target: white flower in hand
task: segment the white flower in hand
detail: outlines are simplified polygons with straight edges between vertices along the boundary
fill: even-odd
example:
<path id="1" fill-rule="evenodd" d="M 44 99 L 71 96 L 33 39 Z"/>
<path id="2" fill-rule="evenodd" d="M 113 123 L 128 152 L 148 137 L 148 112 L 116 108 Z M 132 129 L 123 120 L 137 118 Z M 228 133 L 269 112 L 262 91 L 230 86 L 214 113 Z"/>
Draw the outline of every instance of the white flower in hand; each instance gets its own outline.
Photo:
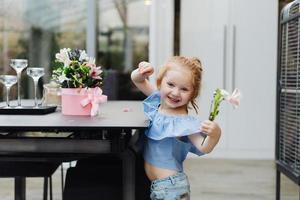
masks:
<path id="1" fill-rule="evenodd" d="M 223 89 L 220 89 L 220 92 L 223 97 L 226 98 L 231 95 L 230 94 L 228 91 L 227 91 Z"/>

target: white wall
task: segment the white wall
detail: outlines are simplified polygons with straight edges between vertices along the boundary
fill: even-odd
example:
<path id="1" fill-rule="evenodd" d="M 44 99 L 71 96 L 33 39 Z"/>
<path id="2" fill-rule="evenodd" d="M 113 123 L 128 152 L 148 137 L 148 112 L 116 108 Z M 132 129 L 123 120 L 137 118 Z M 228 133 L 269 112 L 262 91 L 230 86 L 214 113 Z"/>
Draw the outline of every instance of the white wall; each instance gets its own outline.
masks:
<path id="1" fill-rule="evenodd" d="M 275 121 L 277 50 L 277 16 L 278 2 L 271 0 L 255 0 L 251 1 L 243 0 L 189 0 L 182 1 L 181 14 L 181 55 L 196 56 L 202 60 L 205 66 L 204 85 L 200 100 L 200 119 L 206 119 L 209 110 L 209 106 L 213 91 L 216 87 L 225 88 L 232 92 L 233 86 L 242 89 L 243 97 L 240 109 L 233 111 L 229 105 L 222 105 L 218 121 L 224 131 L 220 142 L 214 151 L 206 157 L 215 158 L 260 159 L 274 159 L 275 153 Z M 154 0 L 151 14 L 150 39 L 150 61 L 157 66 L 161 65 L 172 53 L 173 47 L 173 1 L 163 1 Z"/>
<path id="2" fill-rule="evenodd" d="M 195 56 L 199 57 L 203 61 L 204 67 L 204 74 L 203 89 L 199 103 L 202 111 L 200 118 L 204 119 L 208 115 L 210 102 L 214 89 L 218 87 L 231 91 L 237 87 L 242 91 L 243 95 L 240 108 L 234 110 L 224 102 L 221 104 L 220 114 L 217 119 L 222 128 L 223 132 L 221 140 L 216 149 L 207 157 L 222 158 L 265 159 L 274 159 L 275 151 L 276 80 L 277 56 L 277 19 L 278 2 L 273 0 L 254 0 L 250 1 L 246 0 L 190 0 L 188 1 L 182 1 L 181 14 L 181 54 Z"/>

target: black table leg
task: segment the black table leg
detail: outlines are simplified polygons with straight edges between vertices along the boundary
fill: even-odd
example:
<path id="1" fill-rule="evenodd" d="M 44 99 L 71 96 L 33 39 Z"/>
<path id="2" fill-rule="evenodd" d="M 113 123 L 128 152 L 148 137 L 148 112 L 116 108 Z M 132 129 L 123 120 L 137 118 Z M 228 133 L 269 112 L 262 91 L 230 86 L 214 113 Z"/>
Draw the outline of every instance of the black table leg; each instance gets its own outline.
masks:
<path id="1" fill-rule="evenodd" d="M 61 163 L 60 167 L 61 165 L 61 186 L 62 196 L 62 200 L 65 198 L 63 198 L 64 194 L 63 196 L 64 190 L 64 174 L 63 163 Z"/>
<path id="2" fill-rule="evenodd" d="M 278 170 L 276 170 L 276 200 L 280 200 L 280 171 Z"/>
<path id="3" fill-rule="evenodd" d="M 129 149 L 122 153 L 122 158 L 123 184 L 123 200 L 135 200 L 135 154 Z"/>
<path id="4" fill-rule="evenodd" d="M 49 179 L 49 188 L 50 200 L 53 200 L 53 196 L 52 185 L 52 176 L 50 176 Z"/>
<path id="5" fill-rule="evenodd" d="M 43 196 L 43 200 L 47 200 L 48 194 L 48 177 L 44 177 L 44 181 Z"/>
<path id="6" fill-rule="evenodd" d="M 24 177 L 15 177 L 15 200 L 25 200 L 26 198 L 26 178 Z"/>

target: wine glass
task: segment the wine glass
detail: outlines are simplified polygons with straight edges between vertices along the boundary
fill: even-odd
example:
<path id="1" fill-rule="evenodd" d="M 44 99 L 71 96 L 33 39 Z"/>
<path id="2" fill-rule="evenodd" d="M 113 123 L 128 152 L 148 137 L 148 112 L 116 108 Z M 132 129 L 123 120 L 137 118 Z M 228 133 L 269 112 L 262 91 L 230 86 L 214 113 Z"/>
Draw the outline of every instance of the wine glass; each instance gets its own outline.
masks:
<path id="1" fill-rule="evenodd" d="M 37 97 L 37 86 L 39 78 L 43 76 L 45 74 L 44 69 L 45 68 L 34 67 L 30 67 L 28 68 L 27 69 L 27 75 L 28 75 L 33 79 L 34 83 L 34 102 L 35 106 L 33 107 L 38 108 Z"/>
<path id="2" fill-rule="evenodd" d="M 11 75 L 0 75 L 0 82 L 5 85 L 6 89 L 6 108 L 9 108 L 10 107 L 9 100 L 9 95 L 11 86 L 12 86 L 17 83 L 17 76 Z"/>
<path id="3" fill-rule="evenodd" d="M 11 67 L 15 70 L 17 74 L 18 86 L 18 107 L 22 107 L 21 106 L 20 89 L 21 83 L 20 84 L 21 78 L 21 73 L 23 69 L 27 67 L 28 63 L 28 60 L 26 59 L 11 59 L 10 64 Z"/>

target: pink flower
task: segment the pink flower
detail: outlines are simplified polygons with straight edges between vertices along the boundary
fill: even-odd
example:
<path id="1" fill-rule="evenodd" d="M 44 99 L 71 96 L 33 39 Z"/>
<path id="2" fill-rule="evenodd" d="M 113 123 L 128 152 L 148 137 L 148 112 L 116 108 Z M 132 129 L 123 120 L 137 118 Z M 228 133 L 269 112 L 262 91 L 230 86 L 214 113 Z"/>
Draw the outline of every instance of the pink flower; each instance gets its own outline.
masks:
<path id="1" fill-rule="evenodd" d="M 221 92 L 223 96 L 228 102 L 234 106 L 234 108 L 236 108 L 240 105 L 240 101 L 241 95 L 240 90 L 236 88 L 232 93 L 233 94 L 230 94 L 226 91 L 224 90 L 220 90 L 223 92 Z"/>
<path id="2" fill-rule="evenodd" d="M 228 102 L 232 104 L 234 107 L 235 108 L 236 108 L 240 105 L 240 101 L 241 95 L 240 91 L 236 88 L 231 95 L 228 100 Z"/>
<path id="3" fill-rule="evenodd" d="M 86 67 L 87 65 L 90 69 L 89 74 L 93 79 L 102 79 L 100 75 L 101 75 L 102 72 L 101 67 L 102 66 L 98 66 L 98 68 L 95 63 L 95 59 L 93 58 L 89 58 L 88 62 L 86 63 Z"/>
<path id="4" fill-rule="evenodd" d="M 102 71 L 100 66 L 98 67 L 91 65 L 90 66 L 91 70 L 90 71 L 90 76 L 94 79 L 102 79 L 100 75 L 101 75 Z"/>

